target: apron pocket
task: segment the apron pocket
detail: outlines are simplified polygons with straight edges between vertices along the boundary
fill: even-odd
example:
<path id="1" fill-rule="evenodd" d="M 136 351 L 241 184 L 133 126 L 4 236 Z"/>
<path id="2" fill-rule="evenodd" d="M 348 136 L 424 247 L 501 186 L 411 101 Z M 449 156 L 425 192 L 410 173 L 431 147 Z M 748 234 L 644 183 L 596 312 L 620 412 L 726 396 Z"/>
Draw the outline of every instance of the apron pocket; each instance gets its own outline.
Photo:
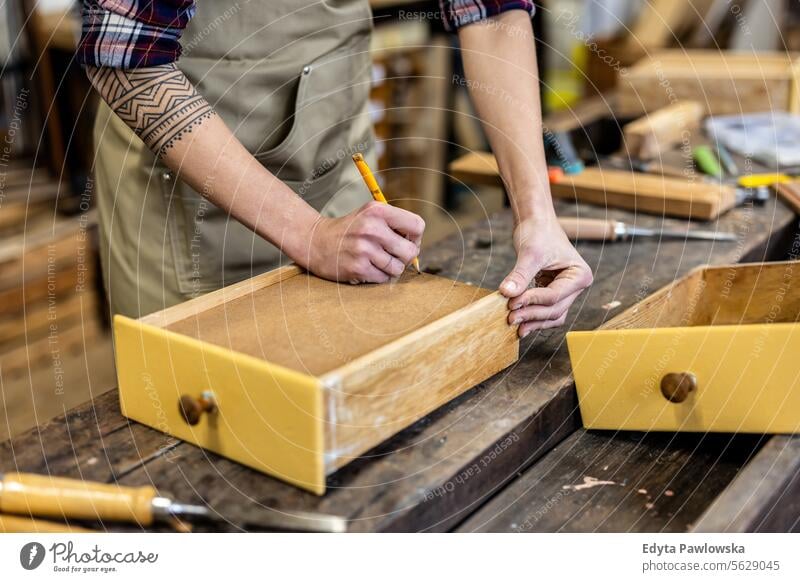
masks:
<path id="1" fill-rule="evenodd" d="M 316 180 L 324 174 L 338 171 L 337 165 L 345 155 L 348 131 L 355 115 L 359 113 L 367 94 L 361 86 L 365 81 L 362 61 L 369 58 L 368 51 L 358 51 L 358 47 L 348 45 L 305 66 L 300 75 L 292 119 L 292 125 L 285 139 L 271 149 L 256 151 L 254 155 L 270 171 L 285 182 L 302 183 L 308 180 Z"/>

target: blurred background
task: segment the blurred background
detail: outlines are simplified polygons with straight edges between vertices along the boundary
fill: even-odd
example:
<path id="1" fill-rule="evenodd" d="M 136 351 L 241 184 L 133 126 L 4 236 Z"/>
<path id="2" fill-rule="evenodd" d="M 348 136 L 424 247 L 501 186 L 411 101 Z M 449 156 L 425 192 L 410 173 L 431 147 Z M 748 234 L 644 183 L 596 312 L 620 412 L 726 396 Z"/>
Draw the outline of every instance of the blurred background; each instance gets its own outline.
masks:
<path id="1" fill-rule="evenodd" d="M 115 386 L 111 341 L 99 272 L 92 206 L 92 156 L 91 129 L 97 100 L 74 56 L 80 25 L 78 3 L 68 0 L 0 0 L 0 337 L 0 441 L 45 421 Z M 371 0 L 374 13 L 372 115 L 378 138 L 380 177 L 387 195 L 403 196 L 395 202 L 423 216 L 428 224 L 425 245 L 430 245 L 508 204 L 504 192 L 495 186 L 468 186 L 448 178 L 448 163 L 469 151 L 488 151 L 488 144 L 473 112 L 465 86 L 455 81 L 462 72 L 455 37 L 445 32 L 436 16 L 438 1 Z M 800 3 L 795 0 L 553 0 L 541 3 L 533 24 L 537 35 L 545 125 L 559 131 L 581 105 L 600 95 L 610 100 L 631 66 L 665 48 L 783 55 L 778 76 L 789 78 L 796 92 L 794 51 L 800 51 Z M 619 121 L 614 121 L 594 147 L 615 150 L 620 146 Z M 622 114 L 632 117 L 648 110 L 647 98 L 629 101 Z M 757 103 L 739 106 L 757 110 L 768 106 Z"/>

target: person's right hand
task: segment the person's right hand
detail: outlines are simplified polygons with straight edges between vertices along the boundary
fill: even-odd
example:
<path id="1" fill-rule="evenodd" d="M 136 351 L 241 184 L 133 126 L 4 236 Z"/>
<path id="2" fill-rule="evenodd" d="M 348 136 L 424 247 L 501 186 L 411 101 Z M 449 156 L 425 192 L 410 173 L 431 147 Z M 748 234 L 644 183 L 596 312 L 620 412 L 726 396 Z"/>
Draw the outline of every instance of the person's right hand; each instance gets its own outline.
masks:
<path id="1" fill-rule="evenodd" d="M 311 233 L 311 242 L 305 267 L 314 274 L 325 279 L 353 283 L 382 283 L 402 274 L 409 263 L 418 256 L 425 224 L 422 218 L 408 211 L 378 202 L 369 202 L 356 211 L 342 217 L 334 218 L 320 217 Z"/>

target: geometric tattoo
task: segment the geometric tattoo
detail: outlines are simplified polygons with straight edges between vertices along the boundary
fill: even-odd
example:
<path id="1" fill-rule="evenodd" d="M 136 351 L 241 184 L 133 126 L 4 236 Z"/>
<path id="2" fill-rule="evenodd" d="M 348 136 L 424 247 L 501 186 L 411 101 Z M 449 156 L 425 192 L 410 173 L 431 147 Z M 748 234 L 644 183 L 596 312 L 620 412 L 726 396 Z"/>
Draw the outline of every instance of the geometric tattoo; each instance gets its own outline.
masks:
<path id="1" fill-rule="evenodd" d="M 87 67 L 87 73 L 91 83 L 111 108 L 143 141 L 159 158 L 186 133 L 191 132 L 194 127 L 215 114 L 212 108 L 174 63 L 157 66 L 135 69 L 118 69 L 106 67 Z"/>

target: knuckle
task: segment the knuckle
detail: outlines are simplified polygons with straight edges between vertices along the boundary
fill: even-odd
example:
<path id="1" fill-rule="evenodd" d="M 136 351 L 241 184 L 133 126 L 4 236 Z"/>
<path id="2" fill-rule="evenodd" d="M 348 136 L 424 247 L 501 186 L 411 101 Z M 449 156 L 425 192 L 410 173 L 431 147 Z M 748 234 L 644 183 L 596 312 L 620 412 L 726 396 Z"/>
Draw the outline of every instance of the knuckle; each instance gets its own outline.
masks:
<path id="1" fill-rule="evenodd" d="M 392 259 L 390 263 L 389 270 L 393 277 L 400 276 L 405 270 L 405 265 L 396 259 Z"/>
<path id="2" fill-rule="evenodd" d="M 370 245 L 365 239 L 361 238 L 356 238 L 353 242 L 351 247 L 353 252 L 356 256 L 363 256 L 369 251 Z"/>
<path id="3" fill-rule="evenodd" d="M 378 231 L 378 225 L 377 221 L 373 220 L 365 220 L 360 223 L 358 232 L 359 236 L 366 237 L 374 236 Z"/>
<path id="4" fill-rule="evenodd" d="M 377 201 L 374 200 L 369 202 L 364 206 L 364 210 L 365 214 L 372 216 L 376 216 L 381 214 L 382 210 L 385 205 Z"/>
<path id="5" fill-rule="evenodd" d="M 418 254 L 418 249 L 416 245 L 408 241 L 404 241 L 402 248 L 400 250 L 401 255 L 400 257 L 404 263 L 408 263 L 412 261 Z"/>

